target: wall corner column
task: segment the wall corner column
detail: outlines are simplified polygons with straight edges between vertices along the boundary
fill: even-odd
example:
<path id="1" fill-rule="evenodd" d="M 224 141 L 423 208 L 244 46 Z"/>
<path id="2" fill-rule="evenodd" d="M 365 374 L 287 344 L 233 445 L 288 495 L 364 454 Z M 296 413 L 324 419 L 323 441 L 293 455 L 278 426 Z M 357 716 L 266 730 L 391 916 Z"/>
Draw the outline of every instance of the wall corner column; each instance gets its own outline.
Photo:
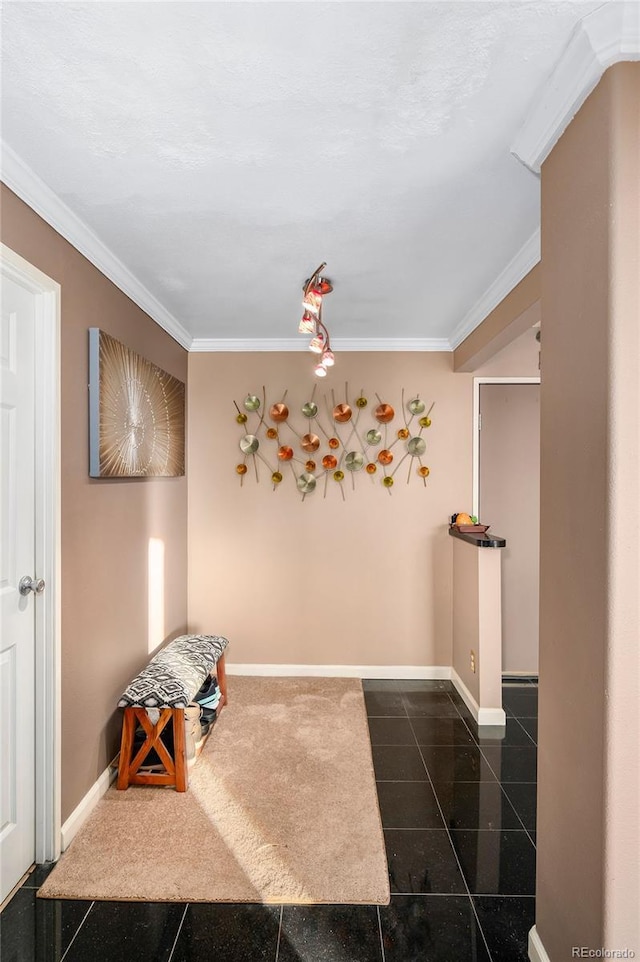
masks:
<path id="1" fill-rule="evenodd" d="M 572 958 L 573 947 L 640 953 L 640 782 L 639 749 L 640 712 L 638 639 L 640 635 L 640 427 L 640 63 L 617 63 L 604 74 L 542 166 L 542 316 L 540 676 L 536 936 L 553 962 Z"/>

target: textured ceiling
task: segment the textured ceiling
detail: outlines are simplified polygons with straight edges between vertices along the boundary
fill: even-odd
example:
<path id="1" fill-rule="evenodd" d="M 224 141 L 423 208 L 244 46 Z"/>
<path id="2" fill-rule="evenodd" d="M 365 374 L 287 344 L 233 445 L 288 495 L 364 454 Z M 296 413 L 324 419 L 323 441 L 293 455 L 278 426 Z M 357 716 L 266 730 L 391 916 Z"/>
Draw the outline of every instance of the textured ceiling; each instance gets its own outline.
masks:
<path id="1" fill-rule="evenodd" d="M 539 180 L 510 154 L 510 149 L 536 97 L 564 49 L 577 21 L 602 4 L 562 2 L 179 2 L 7 2 L 2 9 L 2 138 L 195 338 L 291 338 L 297 331 L 301 283 L 322 259 L 336 286 L 323 315 L 334 338 L 448 338 L 539 225 Z"/>

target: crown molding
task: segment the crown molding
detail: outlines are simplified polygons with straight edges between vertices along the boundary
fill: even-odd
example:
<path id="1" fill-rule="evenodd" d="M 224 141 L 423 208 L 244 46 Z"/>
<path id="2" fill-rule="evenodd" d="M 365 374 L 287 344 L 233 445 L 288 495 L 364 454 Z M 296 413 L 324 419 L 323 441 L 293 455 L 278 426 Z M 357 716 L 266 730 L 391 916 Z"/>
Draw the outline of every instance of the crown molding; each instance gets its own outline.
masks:
<path id="1" fill-rule="evenodd" d="M 332 348 L 339 352 L 450 352 L 451 349 L 449 338 L 332 338 Z"/>
<path id="2" fill-rule="evenodd" d="M 450 340 L 450 349 L 455 350 L 464 340 L 500 303 L 540 260 L 540 229 L 538 228 L 523 246 L 482 296 L 474 305 L 454 330 Z"/>
<path id="3" fill-rule="evenodd" d="M 189 351 L 193 353 L 248 352 L 288 352 L 301 351 L 307 349 L 308 341 L 295 338 L 257 338 L 253 339 L 247 338 L 193 338 Z"/>
<path id="4" fill-rule="evenodd" d="M 541 166 L 577 112 L 599 81 L 605 70 L 616 62 L 640 60 L 640 4 L 626 0 L 611 0 L 587 16 L 577 24 L 566 48 L 512 147 L 511 152 L 534 173 L 539 174 Z"/>
<path id="5" fill-rule="evenodd" d="M 349 352 L 450 352 L 452 348 L 448 339 L 444 338 L 403 339 L 381 338 L 332 338 L 331 347 L 336 353 Z M 298 352 L 307 350 L 308 340 L 304 338 L 239 339 L 194 338 L 189 351 L 194 353 L 245 352 Z"/>
<path id="6" fill-rule="evenodd" d="M 22 160 L 3 140 L 0 145 L 1 157 L 0 179 L 18 196 L 84 256 L 184 348 L 190 349 L 192 338 L 190 334 L 170 312 L 152 295 L 128 269 L 87 226 Z"/>

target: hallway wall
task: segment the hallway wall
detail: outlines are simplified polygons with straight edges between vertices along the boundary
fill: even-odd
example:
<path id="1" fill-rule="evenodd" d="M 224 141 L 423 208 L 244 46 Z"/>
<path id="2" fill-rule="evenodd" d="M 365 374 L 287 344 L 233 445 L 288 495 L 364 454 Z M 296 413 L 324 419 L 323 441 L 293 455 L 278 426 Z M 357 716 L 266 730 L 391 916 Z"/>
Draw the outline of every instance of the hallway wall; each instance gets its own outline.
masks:
<path id="1" fill-rule="evenodd" d="M 242 663 L 433 666 L 451 664 L 452 539 L 448 535 L 447 518 L 457 510 L 470 510 L 472 379 L 452 372 L 452 353 L 340 353 L 329 376 L 321 383 L 314 377 L 312 355 L 303 353 L 190 354 L 189 363 L 189 619 L 192 629 L 223 633 L 231 639 L 229 662 Z M 390 439 L 401 426 L 401 391 L 404 386 L 406 402 L 417 392 L 429 405 L 435 400 L 431 426 L 423 432 L 428 445 L 424 462 L 432 470 L 425 486 L 413 469 L 408 485 L 409 461 L 399 468 L 391 495 L 381 485 L 381 471 L 372 479 L 360 471 L 354 491 L 346 471 L 344 502 L 338 484 L 330 478 L 325 499 L 323 479 L 303 504 L 286 464 L 281 469 L 287 476 L 275 492 L 265 464 L 258 462 L 261 483 L 256 483 L 252 461 L 242 487 L 234 466 L 243 460 L 238 444 L 243 432 L 235 419 L 234 398 L 240 407 L 247 392 L 259 392 L 264 384 L 272 401 L 288 388 L 287 403 L 297 409 L 291 420 L 300 422 L 299 408 L 316 385 L 323 423 L 330 424 L 322 397 L 334 390 L 337 403 L 343 400 L 346 380 L 352 400 L 362 388 L 369 401 L 366 417 L 377 404 L 375 392 L 397 408 Z M 403 443 L 393 448 L 397 461 L 403 452 Z"/>
<path id="2" fill-rule="evenodd" d="M 187 479 L 91 480 L 88 475 L 88 327 L 99 327 L 183 381 L 187 378 L 187 352 L 39 216 L 1 184 L 1 238 L 4 243 L 61 285 L 62 565 L 62 820 L 66 819 L 118 751 L 121 719 L 115 705 L 124 686 L 147 660 L 149 648 L 186 629 L 186 533 Z M 149 638 L 148 609 L 149 538 L 164 542 L 164 627 L 162 633 Z"/>

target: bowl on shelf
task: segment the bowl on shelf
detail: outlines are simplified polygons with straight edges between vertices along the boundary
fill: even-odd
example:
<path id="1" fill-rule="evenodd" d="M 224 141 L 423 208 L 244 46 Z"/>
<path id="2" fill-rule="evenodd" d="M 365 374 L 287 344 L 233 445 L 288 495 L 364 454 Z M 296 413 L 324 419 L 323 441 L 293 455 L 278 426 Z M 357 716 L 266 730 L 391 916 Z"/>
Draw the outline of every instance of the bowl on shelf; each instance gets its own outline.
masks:
<path id="1" fill-rule="evenodd" d="M 484 533 L 489 529 L 490 525 L 478 524 L 455 524 L 451 526 L 455 528 L 461 533 Z"/>

